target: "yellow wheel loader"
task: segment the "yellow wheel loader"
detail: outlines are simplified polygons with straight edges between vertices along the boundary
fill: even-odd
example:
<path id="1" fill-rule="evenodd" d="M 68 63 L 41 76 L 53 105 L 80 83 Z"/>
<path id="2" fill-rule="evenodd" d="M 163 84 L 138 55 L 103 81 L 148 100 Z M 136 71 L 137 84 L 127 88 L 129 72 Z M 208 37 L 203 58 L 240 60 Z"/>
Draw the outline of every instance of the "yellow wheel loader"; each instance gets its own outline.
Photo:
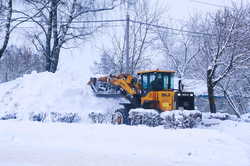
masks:
<path id="1" fill-rule="evenodd" d="M 105 77 L 95 78 L 91 78 L 88 83 L 91 87 L 96 96 L 101 97 L 125 97 L 130 103 L 121 103 L 124 107 L 121 109 L 115 110 L 112 116 L 112 124 L 140 124 L 146 118 L 142 116 L 138 119 L 138 114 L 142 115 L 141 114 L 141 110 L 153 110 L 158 113 L 167 112 L 174 110 L 194 110 L 194 92 L 184 92 L 182 86 L 181 82 L 179 82 L 179 88 L 174 90 L 174 77 L 175 71 L 152 70 L 148 71 L 137 72 L 137 78 L 127 74 L 114 75 L 110 75 Z M 147 114 L 147 118 L 150 118 L 154 116 L 159 118 L 159 116 L 152 113 Z M 149 123 L 155 123 L 155 118 Z M 139 113 L 135 113 L 135 110 L 139 110 Z M 135 123 L 136 120 L 139 123 Z"/>

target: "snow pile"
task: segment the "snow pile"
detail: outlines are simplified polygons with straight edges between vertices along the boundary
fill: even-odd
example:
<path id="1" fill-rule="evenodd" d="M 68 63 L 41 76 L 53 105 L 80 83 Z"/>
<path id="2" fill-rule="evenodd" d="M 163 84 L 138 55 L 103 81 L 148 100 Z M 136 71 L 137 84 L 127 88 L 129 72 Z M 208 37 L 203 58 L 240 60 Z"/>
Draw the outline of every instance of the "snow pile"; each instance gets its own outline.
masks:
<path id="1" fill-rule="evenodd" d="M 161 114 L 161 119 L 162 117 L 163 121 L 164 128 L 192 128 L 197 126 L 201 122 L 202 118 L 202 114 L 200 111 L 194 110 L 175 110 L 171 111 L 167 111 Z"/>
<path id="2" fill-rule="evenodd" d="M 0 120 L 7 120 L 12 119 L 16 119 L 17 117 L 16 113 L 0 112 Z"/>
<path id="3" fill-rule="evenodd" d="M 78 121 L 77 119 L 87 120 L 88 113 L 93 112 L 103 112 L 112 111 L 119 106 L 119 100 L 99 98 L 95 98 L 87 84 L 87 80 L 83 77 L 79 77 L 79 75 L 74 75 L 74 73 L 60 71 L 54 74 L 46 72 L 42 73 L 36 73 L 34 72 L 31 74 L 7 83 L 0 84 L 0 119 L 16 119 L 44 121 L 64 121 Z"/>
<path id="4" fill-rule="evenodd" d="M 237 116 L 226 113 L 222 113 L 218 112 L 219 113 L 203 113 L 204 120 L 205 119 L 211 119 L 226 120 L 231 120 L 235 121 L 239 120 L 237 117 Z"/>
<path id="5" fill-rule="evenodd" d="M 131 114 L 135 113 L 144 114 L 146 113 L 150 114 L 154 114 L 159 113 L 154 109 L 148 109 L 139 108 L 135 109 L 131 109 L 130 112 Z"/>
<path id="6" fill-rule="evenodd" d="M 97 123 L 101 124 L 103 123 L 108 124 L 106 123 L 111 123 L 112 119 L 112 114 L 113 116 L 114 111 L 108 111 L 104 113 L 102 113 L 98 112 L 100 113 L 93 112 L 89 113 L 88 118 L 89 116 L 89 118 L 93 123 Z"/>
<path id="7" fill-rule="evenodd" d="M 157 126 L 162 125 L 162 120 L 159 113 L 155 110 L 151 109 L 143 109 L 139 108 L 137 109 L 132 109 L 129 113 L 130 123 L 133 125 L 144 125 L 152 127 L 156 127 Z"/>
<path id="8" fill-rule="evenodd" d="M 179 110 L 167 111 L 159 114 L 157 111 L 148 109 L 147 110 L 141 109 L 134 109 L 129 113 L 129 117 L 132 125 L 144 125 L 152 127 L 163 125 L 165 129 L 166 128 L 191 128 L 195 127 L 200 123 L 202 119 L 202 115 L 200 111 L 194 110 Z"/>
<path id="9" fill-rule="evenodd" d="M 241 117 L 244 122 L 249 122 L 250 124 L 250 113 L 246 113 L 247 114 L 243 114 Z"/>
<path id="10" fill-rule="evenodd" d="M 62 122 L 69 123 L 78 122 L 82 120 L 81 116 L 77 113 L 66 113 L 52 112 L 46 113 L 48 112 L 42 112 L 36 113 L 38 112 L 33 112 L 29 114 L 29 120 L 33 121 L 44 122 L 48 121 L 51 122 Z"/>

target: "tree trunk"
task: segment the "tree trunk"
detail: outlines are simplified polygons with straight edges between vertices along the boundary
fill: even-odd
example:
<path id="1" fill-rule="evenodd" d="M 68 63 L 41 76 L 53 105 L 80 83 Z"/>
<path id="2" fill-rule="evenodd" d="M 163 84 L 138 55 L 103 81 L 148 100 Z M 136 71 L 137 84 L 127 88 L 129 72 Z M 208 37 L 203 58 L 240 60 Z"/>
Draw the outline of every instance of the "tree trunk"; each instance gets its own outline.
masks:
<path id="1" fill-rule="evenodd" d="M 52 25 L 53 41 L 53 47 L 51 53 L 51 57 L 50 62 L 51 60 L 49 72 L 51 72 L 55 73 L 57 69 L 59 57 L 60 50 L 58 34 L 57 13 L 58 1 L 54 0 L 52 0 L 51 8 L 52 12 Z"/>
<path id="2" fill-rule="evenodd" d="M 0 57 L 1 59 L 7 47 L 9 41 L 10 35 L 11 20 L 12 18 L 12 0 L 9 0 L 8 2 L 7 11 L 8 9 L 7 14 L 7 15 L 5 27 L 5 35 L 3 40 L 3 44 L 1 48 L 0 49 Z"/>
<path id="3" fill-rule="evenodd" d="M 130 18 L 128 14 L 127 13 L 126 24 L 126 69 L 125 73 L 127 74 L 131 73 L 129 71 L 129 62 L 130 64 L 129 59 L 129 48 L 130 50 L 129 45 L 129 39 L 130 41 L 129 36 L 129 28 L 130 24 L 129 26 Z"/>
<path id="4" fill-rule="evenodd" d="M 52 58 L 53 60 L 51 64 L 50 71 L 51 72 L 55 73 L 57 70 L 59 58 L 60 52 L 60 48 L 55 48 L 54 52 L 53 50 L 52 53 Z"/>
<path id="5" fill-rule="evenodd" d="M 214 94 L 214 86 L 213 84 L 211 75 L 210 75 L 212 71 L 210 68 L 207 72 L 207 84 L 208 94 L 208 98 L 210 110 L 211 113 L 216 113 L 215 97 Z"/>
<path id="6" fill-rule="evenodd" d="M 52 19 L 53 15 L 53 4 L 51 1 L 51 5 L 49 9 L 50 10 L 49 13 L 48 25 L 47 29 L 46 40 L 46 44 L 45 48 L 46 48 L 45 52 L 46 62 L 46 71 L 49 71 L 50 73 L 50 67 L 52 62 L 51 61 L 51 47 L 52 33 L 52 29 L 53 17 Z"/>

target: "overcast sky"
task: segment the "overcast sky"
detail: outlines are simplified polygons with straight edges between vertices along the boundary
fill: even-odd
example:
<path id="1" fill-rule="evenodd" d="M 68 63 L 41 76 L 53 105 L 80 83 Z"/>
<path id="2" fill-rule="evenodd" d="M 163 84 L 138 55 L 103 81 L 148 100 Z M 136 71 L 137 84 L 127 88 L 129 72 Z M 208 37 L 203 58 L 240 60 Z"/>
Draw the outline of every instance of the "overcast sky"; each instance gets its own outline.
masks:
<path id="1" fill-rule="evenodd" d="M 172 17 L 176 19 L 186 19 L 191 15 L 196 12 L 202 12 L 200 13 L 211 11 L 215 11 L 215 10 L 223 7 L 224 6 L 231 6 L 231 4 L 232 0 L 159 0 L 162 2 L 159 2 L 169 7 L 169 13 L 171 16 Z M 239 0 L 235 0 L 233 1 L 240 2 L 240 0 Z M 243 0 L 246 1 L 250 1 L 248 0 Z M 150 1 L 154 1 L 156 0 L 152 0 Z"/>

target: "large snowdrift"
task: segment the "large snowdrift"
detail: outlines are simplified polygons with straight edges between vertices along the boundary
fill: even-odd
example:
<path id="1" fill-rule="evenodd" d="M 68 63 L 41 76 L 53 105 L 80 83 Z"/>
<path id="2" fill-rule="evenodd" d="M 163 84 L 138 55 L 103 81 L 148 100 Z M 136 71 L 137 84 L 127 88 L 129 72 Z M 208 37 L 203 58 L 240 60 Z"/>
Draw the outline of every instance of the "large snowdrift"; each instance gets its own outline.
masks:
<path id="1" fill-rule="evenodd" d="M 60 72 L 60 71 L 54 74 L 46 72 L 42 73 L 36 73 L 34 72 L 31 74 L 7 83 L 0 84 L 0 115 L 8 113 L 17 114 L 17 118 L 28 119 L 30 114 L 34 112 L 39 113 L 48 113 L 52 112 L 63 113 L 77 113 L 83 118 L 87 118 L 88 113 L 93 112 L 104 112 L 113 110 L 117 107 L 119 107 L 119 100 L 112 99 L 96 98 L 92 93 L 90 89 L 87 85 L 87 80 L 78 76 L 77 77 L 70 73 Z"/>

